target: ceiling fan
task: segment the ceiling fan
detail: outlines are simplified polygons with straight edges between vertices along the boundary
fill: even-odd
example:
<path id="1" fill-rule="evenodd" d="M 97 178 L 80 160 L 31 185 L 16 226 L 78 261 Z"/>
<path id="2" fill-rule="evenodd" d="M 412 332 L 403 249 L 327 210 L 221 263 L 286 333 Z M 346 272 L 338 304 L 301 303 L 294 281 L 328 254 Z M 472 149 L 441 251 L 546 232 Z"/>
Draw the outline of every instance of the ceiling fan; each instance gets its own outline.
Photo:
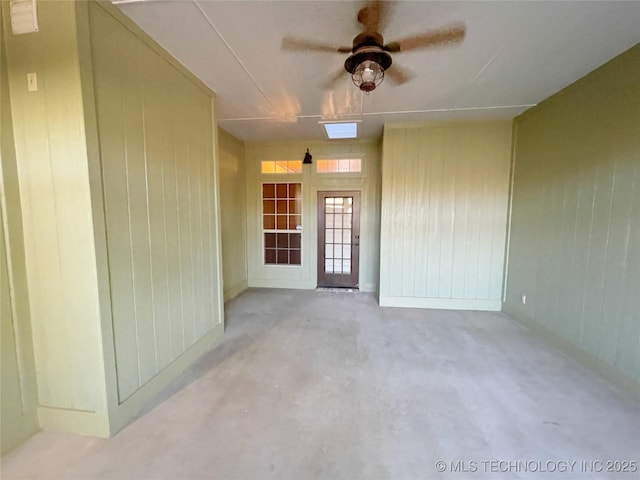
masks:
<path id="1" fill-rule="evenodd" d="M 392 53 L 400 53 L 439 45 L 459 43 L 464 39 L 466 28 L 460 23 L 410 36 L 385 44 L 380 32 L 383 28 L 392 2 L 384 1 L 370 1 L 358 12 L 357 19 L 364 27 L 364 31 L 353 39 L 352 46 L 335 46 L 312 40 L 285 37 L 282 42 L 282 49 L 294 51 L 313 51 L 350 54 L 345 61 L 344 68 L 332 76 L 322 87 L 328 89 L 332 88 L 340 78 L 349 73 L 355 85 L 364 92 L 371 93 L 382 81 L 386 73 L 394 84 L 400 85 L 410 80 L 412 76 L 409 71 L 392 64 Z"/>

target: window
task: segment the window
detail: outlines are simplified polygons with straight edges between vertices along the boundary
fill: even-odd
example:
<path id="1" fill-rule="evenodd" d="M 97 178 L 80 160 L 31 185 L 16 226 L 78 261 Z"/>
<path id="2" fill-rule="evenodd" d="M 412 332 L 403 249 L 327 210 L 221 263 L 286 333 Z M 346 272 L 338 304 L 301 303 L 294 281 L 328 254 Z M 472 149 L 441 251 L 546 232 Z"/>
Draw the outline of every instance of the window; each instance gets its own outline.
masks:
<path id="1" fill-rule="evenodd" d="M 316 171 L 319 173 L 354 173 L 361 172 L 361 159 L 322 159 L 316 161 Z"/>
<path id="2" fill-rule="evenodd" d="M 264 243 L 264 263 L 268 265 L 274 264 L 287 265 L 301 265 L 302 200 L 301 183 L 264 183 L 262 187 L 262 200 L 263 208 L 262 212 Z"/>
<path id="3" fill-rule="evenodd" d="M 302 173 L 302 160 L 266 160 L 261 162 L 261 173 L 266 174 L 298 174 Z"/>

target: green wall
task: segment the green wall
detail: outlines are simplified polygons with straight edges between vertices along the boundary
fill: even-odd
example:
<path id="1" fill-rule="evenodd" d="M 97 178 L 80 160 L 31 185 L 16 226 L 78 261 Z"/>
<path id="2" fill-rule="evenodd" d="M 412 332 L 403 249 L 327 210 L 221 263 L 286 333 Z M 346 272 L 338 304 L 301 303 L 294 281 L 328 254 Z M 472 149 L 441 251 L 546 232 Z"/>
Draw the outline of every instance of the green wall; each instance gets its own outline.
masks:
<path id="1" fill-rule="evenodd" d="M 382 159 L 382 201 L 380 254 L 380 304 L 384 306 L 434 308 L 500 310 L 503 279 L 504 249 L 506 234 L 512 126 L 510 120 L 439 123 L 411 126 L 385 125 Z"/>
<path id="2" fill-rule="evenodd" d="M 220 179 L 220 190 L 223 270 L 224 294 L 225 301 L 229 300 L 247 288 L 247 251 L 245 177 L 245 144 L 219 127 L 218 132 L 218 148 Z"/>
<path id="3" fill-rule="evenodd" d="M 93 81 L 100 147 L 101 171 L 111 295 L 111 304 L 119 402 L 123 402 L 214 329 L 222 333 L 218 246 L 218 233 L 213 155 L 215 133 L 212 112 L 212 93 L 194 82 L 111 13 L 95 3 L 89 3 L 89 11 Z"/>
<path id="4" fill-rule="evenodd" d="M 36 381 L 34 365 L 23 240 L 20 194 L 18 187 L 16 162 L 4 42 L 0 34 L 0 160 L 0 325 L 1 347 L 0 454 L 5 454 L 38 430 Z"/>
<path id="5" fill-rule="evenodd" d="M 39 32 L 13 36 L 9 22 L 9 2 L 2 2 L 4 37 L 17 169 L 17 187 L 20 191 L 26 272 L 38 392 L 38 418 L 42 429 L 56 429 L 63 423 L 69 423 L 82 432 L 108 431 L 106 388 L 103 360 L 102 330 L 100 325 L 99 292 L 85 126 L 85 120 L 76 17 L 76 4 L 72 2 L 38 2 Z M 26 75 L 31 72 L 37 75 L 38 91 L 27 91 Z"/>
<path id="6" fill-rule="evenodd" d="M 12 111 L 2 108 L 2 161 L 15 158 L 14 172 L 2 177 L 11 209 L 3 212 L 4 230 L 3 260 L 24 259 L 28 309 L 5 310 L 4 296 L 18 270 L 3 261 L 2 368 L 3 438 L 10 411 L 29 413 L 42 429 L 102 436 L 114 435 L 154 396 L 209 347 L 224 332 L 216 127 L 213 92 L 165 52 L 120 11 L 107 2 L 38 2 L 39 32 L 13 36 L 7 19 L 9 2 L 3 2 L 3 76 L 3 105 L 10 103 Z M 24 231 L 24 255 L 17 248 L 6 254 L 13 231 L 14 220 L 21 220 Z M 33 341 L 36 377 L 26 362 L 29 341 Z M 34 72 L 38 79 L 38 91 L 27 91 L 26 74 Z M 37 385 L 37 391 L 29 392 L 28 380 Z M 19 335 L 4 335 L 12 327 Z M 26 330 L 30 318 L 32 333 Z"/>
<path id="7" fill-rule="evenodd" d="M 504 310 L 529 324 L 561 339 L 608 371 L 640 382 L 640 46 L 636 46 L 520 116 L 515 123 L 515 152 L 511 222 Z M 522 304 L 522 295 L 526 295 L 526 303 Z"/>

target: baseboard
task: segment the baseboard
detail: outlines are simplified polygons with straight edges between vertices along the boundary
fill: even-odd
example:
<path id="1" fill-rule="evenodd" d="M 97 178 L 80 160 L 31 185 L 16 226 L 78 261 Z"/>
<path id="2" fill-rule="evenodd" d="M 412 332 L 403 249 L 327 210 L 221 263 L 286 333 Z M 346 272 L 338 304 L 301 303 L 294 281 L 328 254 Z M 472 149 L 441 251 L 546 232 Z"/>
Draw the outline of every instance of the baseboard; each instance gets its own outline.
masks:
<path id="1" fill-rule="evenodd" d="M 228 288 L 224 288 L 224 301 L 225 303 L 238 295 L 248 288 L 248 281 L 245 279 Z"/>
<path id="2" fill-rule="evenodd" d="M 44 406 L 38 407 L 38 417 L 40 428 L 44 431 L 67 433 L 100 437 L 109 437 L 109 420 L 106 412 L 97 412 L 67 409 Z"/>
<path id="3" fill-rule="evenodd" d="M 40 430 L 38 423 L 37 413 L 35 411 L 8 419 L 3 417 L 2 422 L 0 448 L 0 456 L 3 456 L 10 452 L 20 445 Z"/>
<path id="4" fill-rule="evenodd" d="M 416 308 L 435 309 L 458 310 L 501 311 L 501 300 L 477 299 L 452 299 L 434 298 L 412 297 L 379 296 L 379 302 L 380 306 L 387 307 Z"/>
<path id="5" fill-rule="evenodd" d="M 360 290 L 361 292 L 372 293 L 376 293 L 377 291 L 377 285 L 373 283 L 370 283 L 366 284 L 360 285 Z"/>
<path id="6" fill-rule="evenodd" d="M 537 322 L 534 319 L 514 310 L 512 310 L 508 304 L 503 303 L 502 308 L 502 312 L 521 324 L 533 333 L 538 335 L 543 338 L 555 347 L 565 352 L 574 358 L 581 364 L 587 368 L 628 393 L 637 400 L 640 401 L 640 383 L 594 355 L 562 337 L 553 331 Z"/>
<path id="7" fill-rule="evenodd" d="M 248 279 L 248 287 L 267 288 L 299 289 L 308 290 L 315 289 L 317 285 L 316 281 L 285 280 L 285 279 Z"/>
<path id="8" fill-rule="evenodd" d="M 114 435 L 128 424 L 145 406 L 148 402 L 180 374 L 198 358 L 212 347 L 215 342 L 222 336 L 225 324 L 221 323 L 217 325 L 198 341 L 148 382 L 123 402 L 116 406 L 111 407 L 110 436 Z"/>

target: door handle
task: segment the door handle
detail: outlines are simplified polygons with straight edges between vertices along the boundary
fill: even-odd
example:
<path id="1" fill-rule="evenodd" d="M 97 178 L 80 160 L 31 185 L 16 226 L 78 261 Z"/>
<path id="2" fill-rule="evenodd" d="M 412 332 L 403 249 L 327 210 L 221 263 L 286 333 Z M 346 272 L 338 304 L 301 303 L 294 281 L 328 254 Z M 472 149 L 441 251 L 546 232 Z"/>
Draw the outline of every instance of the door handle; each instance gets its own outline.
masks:
<path id="1" fill-rule="evenodd" d="M 354 239 L 355 240 L 352 246 L 355 247 L 359 247 L 359 242 L 360 236 L 355 234 Z"/>

